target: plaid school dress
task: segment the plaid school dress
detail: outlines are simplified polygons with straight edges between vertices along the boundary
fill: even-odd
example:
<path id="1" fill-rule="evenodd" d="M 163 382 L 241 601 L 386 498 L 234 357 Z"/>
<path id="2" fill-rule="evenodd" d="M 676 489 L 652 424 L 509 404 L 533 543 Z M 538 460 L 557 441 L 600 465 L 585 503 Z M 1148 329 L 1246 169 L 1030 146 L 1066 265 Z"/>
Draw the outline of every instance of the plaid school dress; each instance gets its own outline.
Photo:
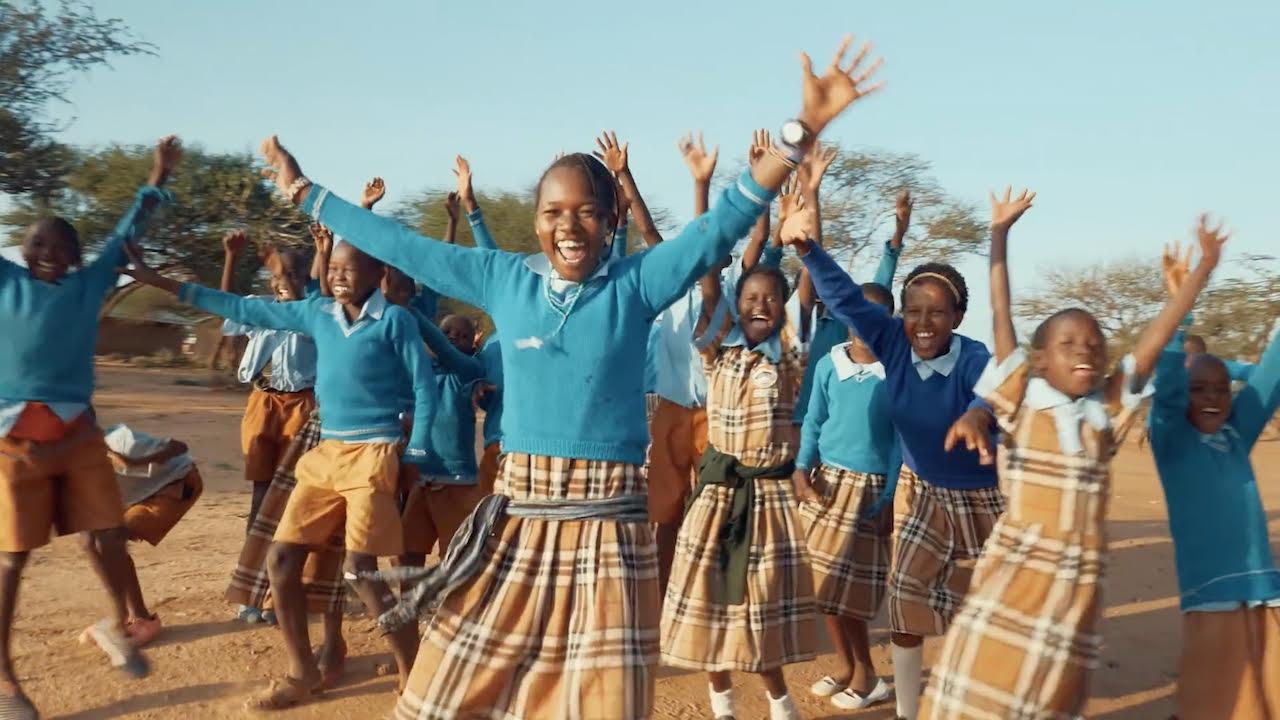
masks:
<path id="1" fill-rule="evenodd" d="M 822 463 L 818 468 L 812 483 L 820 501 L 800 503 L 799 509 L 814 573 L 814 583 L 818 610 L 823 614 L 871 622 L 878 613 L 886 592 L 892 542 L 891 534 L 892 510 L 887 504 L 875 517 L 864 517 L 866 510 L 873 505 L 885 490 L 887 476 L 854 471 Z"/>
<path id="2" fill-rule="evenodd" d="M 816 611 L 813 589 L 813 577 L 790 479 L 755 480 L 745 598 L 741 605 L 726 604 L 723 597 L 724 572 L 720 568 L 720 532 L 730 513 L 734 489 L 708 484 L 689 506 L 679 533 L 662 615 L 662 658 L 665 665 L 710 672 L 728 670 L 759 672 L 814 658 L 816 647 Z M 794 458 L 796 448 L 792 416 L 804 366 L 802 357 L 783 336 L 776 336 L 755 349 L 748 349 L 730 315 L 710 342 L 701 348 L 708 377 L 708 445 L 751 467 L 775 466 Z"/>
<path id="3" fill-rule="evenodd" d="M 1100 583 L 1105 561 L 1105 517 L 1110 484 L 1110 463 L 1137 417 L 1142 394 L 1130 392 L 1132 360 L 1128 357 L 1096 393 L 1074 401 L 1032 375 L 1027 358 L 1020 350 L 998 365 L 993 360 L 974 391 L 990 403 L 1002 431 L 998 452 L 1000 477 L 1008 498 L 1007 510 L 997 523 L 975 568 L 970 589 L 945 639 L 942 652 L 930 678 L 921 716 L 938 720 L 997 717 L 1012 720 L 1054 720 L 1080 717 L 1089 693 L 1089 673 L 1097 666 L 1101 639 L 1097 628 L 1102 603 Z"/>
<path id="4" fill-rule="evenodd" d="M 318 410 L 314 412 L 300 433 L 295 436 L 276 470 L 258 513 L 247 535 L 225 596 L 230 603 L 263 609 L 271 607 L 270 584 L 266 566 L 267 555 L 280 519 L 296 484 L 294 469 L 298 458 L 320 443 L 320 423 Z M 309 613 L 338 613 L 344 610 L 346 585 L 343 579 L 343 565 L 345 554 L 343 534 L 341 529 L 330 540 L 326 549 L 308 553 L 302 579 Z"/>

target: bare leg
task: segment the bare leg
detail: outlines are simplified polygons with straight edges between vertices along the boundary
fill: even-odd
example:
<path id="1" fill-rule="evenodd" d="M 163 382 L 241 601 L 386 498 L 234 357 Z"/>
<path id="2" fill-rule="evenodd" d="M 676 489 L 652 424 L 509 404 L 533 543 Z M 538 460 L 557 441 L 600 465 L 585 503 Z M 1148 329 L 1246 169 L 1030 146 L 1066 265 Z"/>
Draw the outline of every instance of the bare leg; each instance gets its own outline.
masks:
<path id="1" fill-rule="evenodd" d="M 846 633 L 842 618 L 831 615 L 824 615 L 824 620 L 828 633 L 832 639 L 841 662 L 839 674 L 833 675 L 832 679 L 842 686 L 847 685 L 854 673 L 854 662 L 853 649 Z"/>
<path id="2" fill-rule="evenodd" d="M 679 530 L 679 523 L 664 523 L 658 525 L 655 534 L 659 568 L 660 591 L 664 598 L 670 577 L 671 569 L 673 563 L 677 538 Z"/>
<path id="3" fill-rule="evenodd" d="M 867 622 L 850 618 L 842 618 L 843 635 L 851 652 L 851 678 L 846 682 L 849 689 L 864 697 L 874 689 L 876 684 L 876 676 L 870 653 L 870 643 Z"/>
<path id="4" fill-rule="evenodd" d="M 267 565 L 272 595 L 280 629 L 283 634 L 290 664 L 289 676 L 311 687 L 320 680 L 320 672 L 310 646 L 307 611 L 301 577 L 307 551 L 307 547 L 286 543 L 272 543 L 268 553 Z"/>
<path id="5" fill-rule="evenodd" d="M 335 666 L 339 661 L 345 649 L 344 639 L 342 633 L 342 611 L 323 614 L 323 628 L 324 636 L 320 654 L 320 665 L 330 668 Z"/>
<path id="6" fill-rule="evenodd" d="M 13 696 L 22 694 L 13 668 L 10 647 L 11 632 L 22 573 L 29 556 L 28 552 L 0 553 L 0 693 Z"/>
<path id="7" fill-rule="evenodd" d="M 708 673 L 709 681 L 712 688 L 717 692 L 723 692 L 732 688 L 731 674 L 726 671 L 721 671 Z"/>
<path id="8" fill-rule="evenodd" d="M 346 571 L 360 578 L 353 583 L 357 593 L 369 611 L 376 617 L 392 607 L 395 602 L 388 585 L 384 581 L 364 579 L 362 574 L 377 571 L 377 560 L 375 556 L 348 551 L 346 555 Z M 418 631 L 416 624 L 410 624 L 387 635 L 399 672 L 401 688 L 407 683 L 410 670 L 417 653 Z"/>
<path id="9" fill-rule="evenodd" d="M 775 668 L 775 669 L 763 672 L 760 675 L 770 696 L 774 698 L 780 698 L 788 694 L 788 690 L 782 668 Z"/>
<path id="10" fill-rule="evenodd" d="M 128 618 L 128 610 L 126 602 L 130 577 L 136 578 L 132 571 L 133 566 L 127 552 L 124 527 L 105 530 L 89 531 L 85 546 L 91 565 L 108 592 L 114 614 L 113 618 L 118 624 L 122 632 Z"/>

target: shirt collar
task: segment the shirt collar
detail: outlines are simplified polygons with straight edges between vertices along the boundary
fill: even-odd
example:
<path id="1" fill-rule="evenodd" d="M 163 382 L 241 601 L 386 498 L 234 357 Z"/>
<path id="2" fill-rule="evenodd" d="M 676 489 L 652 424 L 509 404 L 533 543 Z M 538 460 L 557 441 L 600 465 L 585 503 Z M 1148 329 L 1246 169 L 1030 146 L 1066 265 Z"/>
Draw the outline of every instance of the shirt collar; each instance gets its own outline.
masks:
<path id="1" fill-rule="evenodd" d="M 362 321 L 369 319 L 374 321 L 382 319 L 387 307 L 387 302 L 380 289 L 375 289 L 362 307 L 354 323 L 348 323 L 346 315 L 341 304 L 334 300 L 331 305 L 330 311 L 346 334 L 348 335 L 362 325 Z"/>
<path id="2" fill-rule="evenodd" d="M 1238 432 L 1230 425 L 1225 425 L 1220 430 L 1212 434 L 1198 433 L 1202 443 L 1219 452 L 1230 452 L 1232 448 L 1233 442 L 1239 445 L 1240 439 Z"/>
<path id="3" fill-rule="evenodd" d="M 762 353 L 771 362 L 775 364 L 781 362 L 781 344 L 779 333 L 775 333 L 763 342 L 753 347 L 748 347 L 746 338 L 739 325 L 735 325 L 722 343 L 722 347 L 742 347 L 748 350 Z"/>
<path id="4" fill-rule="evenodd" d="M 944 377 L 948 377 L 954 369 L 959 359 L 961 350 L 961 337 L 953 334 L 948 353 L 931 359 L 921 359 L 913 349 L 911 353 L 912 363 L 922 380 L 926 380 L 936 372 Z"/>
<path id="5" fill-rule="evenodd" d="M 846 342 L 838 344 L 832 348 L 830 353 L 837 377 L 841 381 L 854 378 L 860 382 L 872 376 L 885 380 L 885 371 L 881 362 L 876 362 L 865 364 L 855 362 L 847 355 L 847 349 L 851 343 Z"/>
<path id="6" fill-rule="evenodd" d="M 1054 388 L 1042 378 L 1029 379 L 1023 403 L 1032 410 L 1053 410 L 1060 449 L 1067 454 L 1081 454 L 1084 450 L 1081 435 L 1081 423 L 1086 423 L 1096 431 L 1105 431 L 1110 425 L 1110 415 L 1098 392 L 1074 399 Z"/>
<path id="7" fill-rule="evenodd" d="M 524 261 L 525 266 L 530 270 L 554 283 L 567 284 L 567 285 L 578 284 L 562 278 L 552 265 L 548 257 L 543 253 L 529 254 Z M 589 282 L 603 276 L 607 275 L 610 267 L 616 260 L 612 252 L 604 253 L 597 268 L 587 280 Z"/>

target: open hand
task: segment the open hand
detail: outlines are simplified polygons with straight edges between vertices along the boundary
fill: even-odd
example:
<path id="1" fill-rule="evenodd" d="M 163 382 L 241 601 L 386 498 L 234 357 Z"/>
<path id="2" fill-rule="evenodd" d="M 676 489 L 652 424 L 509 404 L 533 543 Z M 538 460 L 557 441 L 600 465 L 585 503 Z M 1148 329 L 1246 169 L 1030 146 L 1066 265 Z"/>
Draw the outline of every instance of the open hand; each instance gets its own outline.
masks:
<path id="1" fill-rule="evenodd" d="M 801 202 L 801 207 L 790 213 L 786 220 L 782 222 L 779 234 L 779 238 L 783 244 L 795 247 L 799 250 L 808 248 L 802 248 L 810 239 L 814 238 L 817 221 L 817 213 L 811 208 L 805 208 Z"/>
<path id="2" fill-rule="evenodd" d="M 772 143 L 770 133 L 764 129 L 760 129 L 753 132 L 753 140 L 749 150 L 748 159 L 750 168 L 754 168 L 757 164 L 767 153 Z"/>
<path id="3" fill-rule="evenodd" d="M 224 234 L 222 242 L 226 255 L 238 257 L 242 255 L 248 244 L 248 237 L 246 233 L 243 229 L 230 230 Z"/>
<path id="4" fill-rule="evenodd" d="M 903 189 L 898 195 L 896 199 L 895 210 L 895 235 L 898 237 L 904 237 L 908 229 L 914 205 L 914 201 L 908 189 Z"/>
<path id="5" fill-rule="evenodd" d="M 444 206 L 449 219 L 455 221 L 458 219 L 460 200 L 459 195 L 456 191 L 451 191 L 446 194 L 444 201 Z"/>
<path id="6" fill-rule="evenodd" d="M 332 252 L 334 241 L 333 233 L 324 225 L 317 223 L 313 223 L 309 225 L 309 230 L 312 237 L 318 254 L 327 255 Z"/>
<path id="7" fill-rule="evenodd" d="M 616 132 L 612 131 L 604 131 L 601 136 L 596 139 L 598 150 L 593 153 L 613 174 L 617 175 L 628 171 L 628 153 L 629 143 L 619 143 Z"/>
<path id="8" fill-rule="evenodd" d="M 456 178 L 456 192 L 466 207 L 468 214 L 476 209 L 477 205 L 472 183 L 472 173 L 468 162 L 462 155 L 456 155 L 455 160 L 456 167 L 453 171 Z"/>
<path id="9" fill-rule="evenodd" d="M 299 179 L 305 179 L 296 160 L 280 143 L 277 136 L 273 135 L 262 142 L 260 150 L 268 166 L 263 170 L 263 176 L 272 178 L 280 191 L 285 194 Z M 294 196 L 286 199 L 296 204 L 305 196 L 302 191 L 307 185 L 301 184 L 295 190 Z"/>
<path id="10" fill-rule="evenodd" d="M 809 475 L 809 471 L 801 469 L 796 469 L 791 477 L 794 492 L 799 502 L 803 503 L 806 502 L 817 503 L 821 501 L 812 486 Z"/>
<path id="11" fill-rule="evenodd" d="M 179 138 L 175 135 L 168 135 L 158 141 L 153 154 L 153 170 L 159 170 L 165 178 L 173 171 L 183 155 L 183 149 Z"/>
<path id="12" fill-rule="evenodd" d="M 847 67 L 841 67 L 845 56 L 853 42 L 853 37 L 847 34 L 832 60 L 821 77 L 813 73 L 811 60 L 807 53 L 801 53 L 803 76 L 802 109 L 799 119 L 816 135 L 854 102 L 880 89 L 884 83 L 868 84 L 883 62 L 879 57 L 864 69 L 859 68 L 872 48 L 869 43 L 863 45 Z"/>
<path id="13" fill-rule="evenodd" d="M 816 143 L 814 147 L 805 157 L 800 164 L 805 170 L 804 182 L 808 191 L 816 193 L 820 187 L 823 177 L 838 155 L 838 150 L 834 146 L 829 147 Z"/>
<path id="14" fill-rule="evenodd" d="M 1230 233 L 1224 231 L 1221 221 L 1214 227 L 1210 227 L 1208 214 L 1201 214 L 1196 232 L 1201 253 L 1200 264 L 1210 270 L 1216 267 L 1220 260 L 1222 247 L 1230 237 Z"/>
<path id="15" fill-rule="evenodd" d="M 695 180 L 700 183 L 709 183 L 714 173 L 718 157 L 718 146 L 714 147 L 709 154 L 706 150 L 702 133 L 698 132 L 696 145 L 691 132 L 677 143 L 681 153 Z"/>
<path id="16" fill-rule="evenodd" d="M 1018 196 L 1013 197 L 1011 186 L 1007 186 L 1002 199 L 993 192 L 989 192 L 992 211 L 991 232 L 1007 232 L 1012 226 L 1031 206 L 1036 194 L 1024 188 Z"/>
<path id="17" fill-rule="evenodd" d="M 779 204 L 779 224 L 784 225 L 790 216 L 803 205 L 803 184 L 798 172 L 785 180 L 778 196 Z"/>
<path id="18" fill-rule="evenodd" d="M 366 209 L 370 209 L 385 196 L 386 191 L 384 182 L 381 177 L 375 177 L 366 184 L 363 190 L 361 201 L 361 206 Z"/>
<path id="19" fill-rule="evenodd" d="M 949 452 L 962 443 L 970 451 L 978 453 L 981 465 L 994 464 L 994 455 L 991 439 L 992 417 L 989 411 L 982 408 L 973 408 L 962 415 L 950 428 L 944 441 L 944 450 Z"/>
<path id="20" fill-rule="evenodd" d="M 1170 297 L 1176 295 L 1185 282 L 1190 272 L 1190 263 L 1193 247 L 1189 245 L 1183 250 L 1180 243 L 1176 242 L 1165 247 L 1162 257 L 1162 272 L 1167 291 Z"/>

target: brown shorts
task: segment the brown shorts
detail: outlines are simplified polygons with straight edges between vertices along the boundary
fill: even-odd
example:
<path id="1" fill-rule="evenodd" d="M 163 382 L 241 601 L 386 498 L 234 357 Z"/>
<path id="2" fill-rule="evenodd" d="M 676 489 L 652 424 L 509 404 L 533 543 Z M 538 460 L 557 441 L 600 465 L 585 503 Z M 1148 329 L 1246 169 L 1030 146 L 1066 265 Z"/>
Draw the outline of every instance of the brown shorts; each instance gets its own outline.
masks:
<path id="1" fill-rule="evenodd" d="M 153 495 L 125 509 L 124 524 L 131 540 L 141 540 L 155 546 L 165 537 L 198 500 L 203 490 L 203 480 L 194 464 L 183 478 L 167 485 Z"/>
<path id="2" fill-rule="evenodd" d="M 75 422 L 66 438 L 48 444 L 0 437 L 0 552 L 24 552 L 47 545 L 52 528 L 60 535 L 119 527 L 123 524 L 124 508 L 115 474 L 102 433 L 87 414 Z"/>
<path id="3" fill-rule="evenodd" d="M 410 489 L 401 518 L 404 530 L 405 553 L 430 554 L 434 546 L 439 542 L 439 555 L 443 556 L 453 535 L 485 495 L 477 485 L 457 485 L 439 484 L 423 485 L 415 483 Z"/>
<path id="4" fill-rule="evenodd" d="M 306 423 L 315 407 L 314 395 L 311 390 L 291 393 L 281 392 L 270 392 L 255 388 L 248 399 L 241 425 L 241 439 L 244 458 L 244 472 L 246 480 L 257 483 L 270 482 L 278 465 L 293 439 Z"/>
<path id="5" fill-rule="evenodd" d="M 649 454 L 648 482 L 649 490 L 649 513 L 651 522 L 662 524 L 677 524 L 683 517 L 685 503 L 693 488 L 700 459 L 707 446 L 707 416 L 704 408 L 687 408 L 660 397 L 651 422 L 652 443 Z"/>
<path id="6" fill-rule="evenodd" d="M 275 541 L 322 549 L 338 528 L 345 528 L 345 547 L 348 552 L 384 557 L 399 556 L 403 551 L 403 536 L 396 498 L 400 462 L 398 447 L 389 443 L 350 444 L 332 440 L 324 440 L 300 458 L 295 469 L 297 484 L 290 496 L 274 536 Z"/>

